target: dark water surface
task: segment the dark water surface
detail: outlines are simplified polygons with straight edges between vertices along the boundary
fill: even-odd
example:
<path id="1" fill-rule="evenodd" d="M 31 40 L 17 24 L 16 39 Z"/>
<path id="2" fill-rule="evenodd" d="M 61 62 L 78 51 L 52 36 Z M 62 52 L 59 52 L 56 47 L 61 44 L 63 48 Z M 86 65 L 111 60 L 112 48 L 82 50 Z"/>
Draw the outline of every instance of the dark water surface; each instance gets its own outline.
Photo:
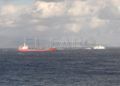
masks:
<path id="1" fill-rule="evenodd" d="M 51 53 L 46 52 L 42 53 L 22 53 L 10 50 L 1 50 L 0 53 L 0 86 L 120 86 L 120 49 L 111 49 L 109 50 L 77 50 L 59 51 Z"/>

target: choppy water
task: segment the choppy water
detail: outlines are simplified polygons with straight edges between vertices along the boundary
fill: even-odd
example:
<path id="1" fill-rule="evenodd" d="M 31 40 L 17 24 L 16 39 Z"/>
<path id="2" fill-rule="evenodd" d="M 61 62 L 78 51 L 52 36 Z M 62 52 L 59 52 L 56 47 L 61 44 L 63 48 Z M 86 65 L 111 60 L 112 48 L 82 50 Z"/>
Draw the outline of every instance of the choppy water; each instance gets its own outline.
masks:
<path id="1" fill-rule="evenodd" d="M 108 50 L 81 50 L 63 51 L 59 51 L 52 53 L 22 53 L 14 51 L 8 50 L 1 50 L 0 53 L 0 86 L 120 86 L 120 50 L 118 49 L 112 49 Z"/>

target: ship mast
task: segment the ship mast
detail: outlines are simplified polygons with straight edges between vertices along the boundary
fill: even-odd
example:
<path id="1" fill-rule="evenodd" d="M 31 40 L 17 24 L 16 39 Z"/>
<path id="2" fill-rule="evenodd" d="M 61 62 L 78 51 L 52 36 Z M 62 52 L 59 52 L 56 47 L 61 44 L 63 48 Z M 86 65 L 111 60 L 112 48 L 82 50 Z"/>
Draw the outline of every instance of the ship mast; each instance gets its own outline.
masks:
<path id="1" fill-rule="evenodd" d="M 35 50 L 37 47 L 37 38 L 35 37 L 34 44 Z"/>
<path id="2" fill-rule="evenodd" d="M 26 46 L 26 38 L 24 38 L 24 46 Z"/>

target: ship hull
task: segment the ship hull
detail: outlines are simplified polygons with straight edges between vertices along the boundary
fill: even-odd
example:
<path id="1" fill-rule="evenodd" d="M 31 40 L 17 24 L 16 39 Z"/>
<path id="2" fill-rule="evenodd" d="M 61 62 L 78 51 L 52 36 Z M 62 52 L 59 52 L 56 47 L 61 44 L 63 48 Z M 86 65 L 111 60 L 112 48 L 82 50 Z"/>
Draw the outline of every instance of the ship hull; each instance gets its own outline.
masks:
<path id="1" fill-rule="evenodd" d="M 18 52 L 55 52 L 57 50 L 55 48 L 51 48 L 49 49 L 37 49 L 39 50 L 35 49 L 19 49 Z"/>

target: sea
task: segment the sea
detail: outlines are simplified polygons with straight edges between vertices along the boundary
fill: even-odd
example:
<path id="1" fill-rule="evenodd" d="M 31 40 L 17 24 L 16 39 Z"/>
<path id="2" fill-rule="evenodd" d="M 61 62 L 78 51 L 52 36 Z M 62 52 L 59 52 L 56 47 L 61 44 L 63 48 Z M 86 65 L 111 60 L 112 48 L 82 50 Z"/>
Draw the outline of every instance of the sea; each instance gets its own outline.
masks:
<path id="1" fill-rule="evenodd" d="M 120 86 L 120 49 L 115 49 L 95 50 L 86 50 L 82 49 L 76 50 L 59 50 L 55 52 L 29 52 L 23 53 L 15 51 L 17 50 L 7 49 L 1 49 L 0 52 L 0 86 Z"/>

